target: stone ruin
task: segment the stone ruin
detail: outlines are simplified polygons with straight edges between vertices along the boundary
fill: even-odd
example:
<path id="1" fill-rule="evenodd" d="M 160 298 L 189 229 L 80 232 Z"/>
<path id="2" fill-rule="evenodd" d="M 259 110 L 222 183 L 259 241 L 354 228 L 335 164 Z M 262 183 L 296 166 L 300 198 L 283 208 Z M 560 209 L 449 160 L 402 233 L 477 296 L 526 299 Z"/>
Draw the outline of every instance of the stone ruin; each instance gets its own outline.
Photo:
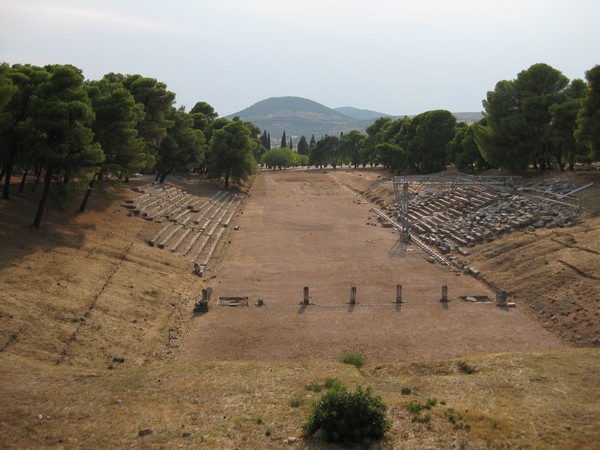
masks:
<path id="1" fill-rule="evenodd" d="M 468 254 L 468 248 L 485 241 L 491 242 L 498 236 L 518 230 L 525 230 L 531 232 L 541 228 L 569 227 L 580 223 L 582 219 L 582 209 L 577 198 L 566 194 L 576 189 L 575 183 L 570 180 L 544 181 L 533 186 L 501 185 L 494 183 L 453 184 L 449 183 L 411 184 L 411 193 L 408 202 L 408 217 L 411 237 L 416 237 L 426 244 L 444 254 L 456 252 L 464 255 Z M 400 201 L 387 207 L 387 215 L 402 222 Z"/>

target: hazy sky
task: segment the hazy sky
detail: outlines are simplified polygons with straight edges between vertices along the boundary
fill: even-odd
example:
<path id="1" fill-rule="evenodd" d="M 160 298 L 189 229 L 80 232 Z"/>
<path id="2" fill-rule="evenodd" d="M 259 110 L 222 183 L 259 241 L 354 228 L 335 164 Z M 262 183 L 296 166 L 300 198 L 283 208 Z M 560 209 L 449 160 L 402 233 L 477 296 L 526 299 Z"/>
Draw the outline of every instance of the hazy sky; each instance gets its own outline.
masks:
<path id="1" fill-rule="evenodd" d="M 0 61 L 41 65 L 56 63 L 72 64 L 82 69 L 86 79 L 99 79 L 107 72 L 137 73 L 163 81 L 177 95 L 177 104 L 190 108 L 198 101 L 207 101 L 223 117 L 272 96 L 302 96 L 331 107 L 350 106 L 392 114 L 414 114 L 433 109 L 447 109 L 454 112 L 482 110 L 481 101 L 499 80 L 516 78 L 517 73 L 540 61 L 549 64 L 571 78 L 583 78 L 585 71 L 600 63 L 600 2 L 596 0 L 359 0 L 0 0 Z"/>

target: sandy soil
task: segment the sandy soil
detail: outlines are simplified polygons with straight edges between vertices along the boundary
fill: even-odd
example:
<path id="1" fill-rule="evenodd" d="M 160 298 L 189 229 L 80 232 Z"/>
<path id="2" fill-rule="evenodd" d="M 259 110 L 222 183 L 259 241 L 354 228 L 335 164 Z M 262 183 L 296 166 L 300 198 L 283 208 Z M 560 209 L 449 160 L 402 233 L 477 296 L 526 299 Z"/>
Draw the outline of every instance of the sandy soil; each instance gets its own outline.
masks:
<path id="1" fill-rule="evenodd" d="M 371 205 L 345 185 L 343 172 L 301 171 L 267 172 L 258 177 L 238 219 L 239 231 L 233 232 L 221 255 L 221 262 L 204 275 L 214 290 L 209 313 L 194 318 L 178 357 L 182 361 L 223 360 L 338 360 L 345 350 L 361 351 L 370 362 L 410 361 L 450 358 L 468 354 L 557 348 L 563 346 L 556 338 L 516 307 L 504 310 L 489 304 L 461 302 L 458 296 L 487 295 L 494 300 L 495 294 L 479 281 L 428 261 L 419 249 L 398 243 L 398 235 L 389 228 L 370 225 L 376 219 L 369 209 Z M 216 306 L 218 296 L 249 296 L 249 307 Z M 405 303 L 395 304 L 396 284 L 402 284 Z M 301 305 L 304 285 L 310 288 L 310 306 Z M 442 285 L 448 285 L 449 303 L 439 303 Z M 351 286 L 357 289 L 356 305 L 349 305 Z M 260 297 L 266 306 L 255 306 Z"/>

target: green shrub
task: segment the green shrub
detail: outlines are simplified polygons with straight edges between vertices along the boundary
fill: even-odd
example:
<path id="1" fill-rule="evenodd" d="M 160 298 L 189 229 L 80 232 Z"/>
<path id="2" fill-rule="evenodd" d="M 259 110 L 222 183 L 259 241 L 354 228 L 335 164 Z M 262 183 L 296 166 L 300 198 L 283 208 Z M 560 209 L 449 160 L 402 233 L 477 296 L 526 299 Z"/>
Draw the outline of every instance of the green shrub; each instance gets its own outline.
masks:
<path id="1" fill-rule="evenodd" d="M 410 387 L 402 387 L 401 390 L 401 394 L 404 395 L 410 395 L 412 391 Z"/>
<path id="2" fill-rule="evenodd" d="M 380 439 L 391 426 L 385 418 L 386 406 L 382 401 L 380 397 L 373 394 L 370 387 L 363 389 L 359 384 L 353 392 L 349 392 L 343 384 L 337 382 L 321 396 L 319 400 L 313 403 L 311 415 L 308 420 L 302 427 L 305 435 L 311 435 L 320 429 L 326 441 L 347 444 L 360 444 L 369 445 L 373 440 Z"/>
<path id="3" fill-rule="evenodd" d="M 435 398 L 428 398 L 426 402 L 426 408 L 428 409 L 432 409 L 430 408 L 437 405 L 437 399 Z"/>
<path id="4" fill-rule="evenodd" d="M 323 389 L 323 385 L 316 381 L 311 381 L 305 385 L 304 388 L 306 390 L 314 392 L 319 392 Z"/>
<path id="5" fill-rule="evenodd" d="M 296 408 L 302 406 L 302 405 L 304 402 L 304 400 L 298 397 L 295 397 L 291 399 L 289 403 L 290 407 Z"/>
<path id="6" fill-rule="evenodd" d="M 407 406 L 408 411 L 412 414 L 417 414 L 425 407 L 420 403 L 411 401 Z"/>
<path id="7" fill-rule="evenodd" d="M 304 386 L 306 390 L 314 392 L 320 392 L 324 389 L 329 389 L 341 382 L 335 378 L 326 378 L 323 384 L 316 381 L 311 381 Z"/>
<path id="8" fill-rule="evenodd" d="M 340 382 L 338 379 L 334 378 L 327 378 L 324 384 L 325 388 L 329 389 L 341 383 Z"/>
<path id="9" fill-rule="evenodd" d="M 342 362 L 347 364 L 351 364 L 357 368 L 361 368 L 364 364 L 364 360 L 362 354 L 356 351 L 348 351 L 343 354 L 342 358 Z"/>

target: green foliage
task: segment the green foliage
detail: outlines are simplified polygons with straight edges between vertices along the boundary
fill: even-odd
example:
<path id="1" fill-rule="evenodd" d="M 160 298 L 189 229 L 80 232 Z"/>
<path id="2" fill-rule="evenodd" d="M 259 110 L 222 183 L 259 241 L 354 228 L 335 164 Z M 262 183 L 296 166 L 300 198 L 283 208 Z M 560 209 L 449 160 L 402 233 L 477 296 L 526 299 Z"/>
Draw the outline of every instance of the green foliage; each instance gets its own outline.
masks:
<path id="1" fill-rule="evenodd" d="M 530 162 L 545 167 L 550 161 L 552 153 L 552 141 L 549 130 L 552 119 L 551 107 L 564 101 L 568 80 L 561 72 L 545 64 L 535 64 L 526 70 L 520 72 L 515 80 L 498 82 L 494 91 L 489 91 L 483 103 L 486 113 L 486 123 L 475 126 L 475 138 L 483 156 L 490 165 L 497 167 L 503 167 L 516 172 L 522 172 Z"/>
<path id="2" fill-rule="evenodd" d="M 375 162 L 383 165 L 395 173 L 406 172 L 412 172 L 427 173 L 444 170 L 448 159 L 447 155 L 450 142 L 455 135 L 456 120 L 450 112 L 445 110 L 436 110 L 423 113 L 411 118 L 404 117 L 394 120 L 388 117 L 381 117 L 367 128 L 367 136 L 361 143 L 362 150 L 361 163 L 366 164 Z"/>
<path id="3" fill-rule="evenodd" d="M 304 404 L 304 400 L 301 398 L 297 397 L 294 397 L 290 400 L 289 405 L 290 407 L 295 408 L 302 406 Z"/>
<path id="4" fill-rule="evenodd" d="M 408 411 L 412 414 L 418 414 L 423 408 L 424 410 L 424 405 L 418 402 L 411 401 L 407 406 Z"/>
<path id="5" fill-rule="evenodd" d="M 292 150 L 286 147 L 276 148 L 265 152 L 261 158 L 261 163 L 268 167 L 281 169 L 284 168 L 300 165 L 301 160 L 300 157 L 304 155 L 299 155 Z"/>
<path id="6" fill-rule="evenodd" d="M 41 198 L 33 225 L 39 228 L 49 199 L 53 180 L 60 177 L 65 185 L 83 169 L 94 169 L 104 161 L 104 154 L 99 144 L 92 142 L 93 136 L 91 125 L 94 115 L 88 95 L 83 86 L 83 76 L 80 70 L 70 65 L 52 65 L 45 68 L 51 76 L 39 85 L 30 103 L 30 113 L 33 125 L 40 138 L 40 158 L 45 162 L 44 191 Z"/>
<path id="7" fill-rule="evenodd" d="M 391 426 L 385 417 L 387 408 L 379 396 L 374 395 L 370 387 L 363 389 L 359 384 L 353 392 L 349 392 L 343 384 L 337 383 L 322 395 L 320 399 L 313 403 L 311 416 L 302 427 L 305 435 L 312 435 L 318 430 L 322 430 L 325 441 L 338 442 L 345 444 L 359 444 L 368 445 L 374 440 L 381 439 Z"/>
<path id="8" fill-rule="evenodd" d="M 431 419 L 431 416 L 427 414 L 428 415 L 420 416 L 416 415 L 411 418 L 411 422 L 416 423 L 430 423 Z"/>
<path id="9" fill-rule="evenodd" d="M 297 149 L 298 154 L 308 156 L 310 151 L 308 142 L 307 141 L 305 136 L 301 136 L 298 142 Z"/>
<path id="10" fill-rule="evenodd" d="M 210 144 L 210 157 L 208 161 L 208 173 L 209 177 L 214 178 L 223 177 L 225 181 L 223 186 L 228 187 L 230 179 L 239 182 L 246 180 L 257 170 L 257 164 L 254 158 L 254 151 L 259 145 L 257 139 L 252 137 L 250 128 L 246 123 L 240 120 L 233 120 L 226 123 L 220 128 L 213 132 Z"/>
<path id="11" fill-rule="evenodd" d="M 306 384 L 304 387 L 306 390 L 314 392 L 319 392 L 323 390 L 324 385 L 318 382 L 313 380 Z"/>
<path id="12" fill-rule="evenodd" d="M 287 147 L 287 142 L 286 133 L 284 129 L 282 136 L 280 144 L 280 147 L 283 148 Z"/>
<path id="13" fill-rule="evenodd" d="M 462 123 L 457 125 L 455 135 L 449 145 L 449 155 L 450 161 L 455 163 L 456 168 L 461 171 L 472 172 L 489 168 L 489 166 L 481 154 L 478 146 L 475 140 L 475 124 L 469 125 Z"/>
<path id="14" fill-rule="evenodd" d="M 171 113 L 171 109 L 175 101 L 175 94 L 167 90 L 166 84 L 158 81 L 153 78 L 144 77 L 138 74 L 124 76 L 120 75 L 116 76 L 121 79 L 124 87 L 130 91 L 136 102 L 141 103 L 144 107 L 144 114 L 143 119 L 137 125 L 139 135 L 144 140 L 149 158 L 155 157 L 160 143 L 167 134 L 167 130 L 175 124 L 169 117 Z"/>
<path id="15" fill-rule="evenodd" d="M 344 162 L 340 140 L 337 136 L 325 136 L 317 142 L 315 146 L 310 153 L 309 160 L 311 165 L 320 166 L 327 166 L 329 163 L 335 169 L 340 164 Z"/>
<path id="16" fill-rule="evenodd" d="M 206 145 L 204 135 L 202 131 L 198 129 L 194 129 L 194 119 L 191 114 L 187 114 L 182 110 L 177 110 L 173 107 L 169 117 L 173 122 L 173 126 L 167 130 L 167 135 L 161 142 L 158 148 L 156 170 L 157 168 L 161 183 L 169 173 L 176 171 L 186 171 L 198 166 L 203 159 Z"/>
<path id="17" fill-rule="evenodd" d="M 591 160 L 600 161 L 600 65 L 597 65 L 586 72 L 586 78 L 589 88 L 582 102 L 581 109 L 578 114 L 576 135 L 577 142 L 584 145 L 589 149 Z"/>
<path id="18" fill-rule="evenodd" d="M 356 130 L 353 130 L 341 136 L 340 141 L 341 152 L 345 162 L 349 162 L 355 167 L 362 163 L 362 156 L 361 152 L 362 144 L 366 136 Z"/>
<path id="19" fill-rule="evenodd" d="M 339 384 L 341 382 L 335 378 L 326 378 L 323 384 L 316 381 L 312 381 L 305 385 L 305 389 L 309 391 L 317 392 L 321 392 L 324 388 L 329 389 Z"/>
<path id="20" fill-rule="evenodd" d="M 339 384 L 340 382 L 338 379 L 334 378 L 326 378 L 324 384 L 327 389 L 329 389 Z"/>
<path id="21" fill-rule="evenodd" d="M 122 79 L 112 74 L 108 74 L 99 81 L 93 81 L 86 84 L 86 89 L 95 113 L 95 119 L 92 125 L 94 133 L 94 140 L 99 143 L 105 154 L 106 158 L 102 166 L 102 172 L 111 174 L 128 176 L 143 169 L 146 164 L 146 154 L 144 150 L 144 143 L 138 133 L 137 126 L 144 116 L 144 108 L 141 103 L 137 103 L 129 91 L 123 86 Z"/>
<path id="22" fill-rule="evenodd" d="M 364 364 L 364 359 L 361 353 L 356 351 L 347 351 L 342 355 L 342 359 L 341 359 L 343 363 L 352 365 L 356 367 L 357 368 L 361 368 Z"/>
<path id="23" fill-rule="evenodd" d="M 471 425 L 467 423 L 462 422 L 463 416 L 455 411 L 453 408 L 448 408 L 445 412 L 445 416 L 447 417 L 449 422 L 453 425 L 454 430 L 462 429 L 466 431 L 470 431 Z"/>
<path id="24" fill-rule="evenodd" d="M 409 395 L 413 392 L 412 391 L 410 387 L 403 386 L 401 389 L 401 394 L 404 395 Z"/>

